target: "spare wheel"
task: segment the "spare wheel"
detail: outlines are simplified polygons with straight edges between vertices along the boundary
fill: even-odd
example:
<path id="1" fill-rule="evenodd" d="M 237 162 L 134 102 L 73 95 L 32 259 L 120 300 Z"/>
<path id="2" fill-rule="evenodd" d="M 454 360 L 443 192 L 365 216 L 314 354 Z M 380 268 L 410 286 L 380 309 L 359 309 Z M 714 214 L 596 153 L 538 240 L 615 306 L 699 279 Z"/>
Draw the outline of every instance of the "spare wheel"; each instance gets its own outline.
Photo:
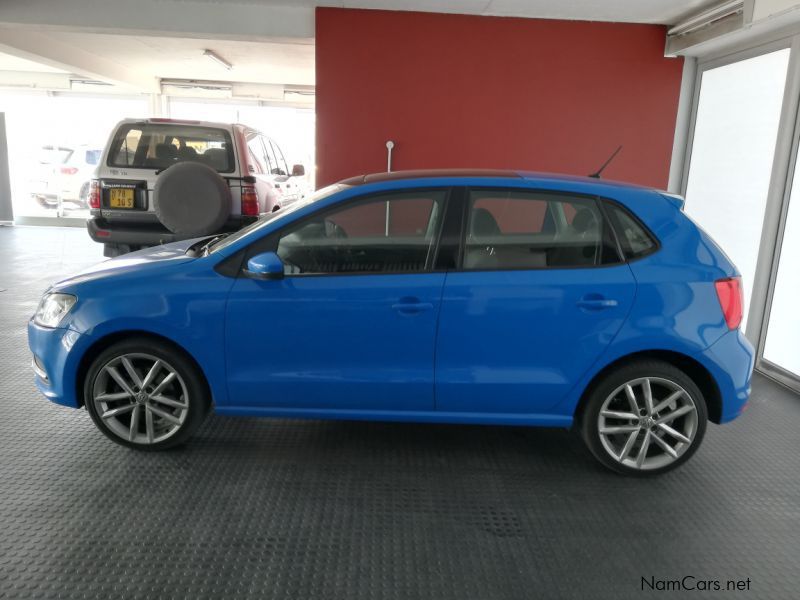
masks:
<path id="1" fill-rule="evenodd" d="M 231 197 L 230 188 L 223 178 L 211 167 L 201 163 L 188 161 L 178 163 L 168 168 L 158 175 L 155 184 L 153 202 L 155 211 L 161 223 L 172 232 L 190 237 L 206 235 L 218 232 L 230 215 Z"/>

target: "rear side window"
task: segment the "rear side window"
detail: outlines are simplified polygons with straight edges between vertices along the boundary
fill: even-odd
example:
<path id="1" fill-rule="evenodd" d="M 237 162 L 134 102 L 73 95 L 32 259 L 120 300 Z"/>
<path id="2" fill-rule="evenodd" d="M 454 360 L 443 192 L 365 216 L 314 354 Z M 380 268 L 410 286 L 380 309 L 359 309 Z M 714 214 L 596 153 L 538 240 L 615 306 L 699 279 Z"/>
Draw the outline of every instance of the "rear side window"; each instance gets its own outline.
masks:
<path id="1" fill-rule="evenodd" d="M 164 169 L 178 162 L 185 161 L 193 161 L 205 163 L 221 173 L 233 172 L 235 166 L 232 141 L 229 132 L 222 129 L 173 123 L 139 123 L 122 125 L 112 140 L 107 166 L 152 169 Z"/>
<path id="2" fill-rule="evenodd" d="M 611 232 L 596 201 L 591 198 L 578 198 L 531 191 L 507 190 L 475 190 L 469 194 L 467 224 L 463 264 L 465 270 L 536 269 L 586 267 L 613 264 L 621 261 Z"/>
<path id="3" fill-rule="evenodd" d="M 263 145 L 262 144 L 261 137 L 255 134 L 250 134 L 247 139 L 247 143 L 250 160 L 248 167 L 249 172 L 260 174 L 267 173 L 268 171 L 267 163 Z"/>
<path id="4" fill-rule="evenodd" d="M 638 258 L 650 253 L 657 248 L 657 243 L 641 223 L 627 211 L 618 205 L 607 202 L 605 207 L 614 225 L 622 250 L 627 260 Z"/>
<path id="5" fill-rule="evenodd" d="M 280 149 L 271 139 L 268 143 L 271 143 L 272 151 L 276 160 L 278 172 L 274 174 L 283 175 L 288 175 L 288 171 L 287 167 L 286 162 Z"/>

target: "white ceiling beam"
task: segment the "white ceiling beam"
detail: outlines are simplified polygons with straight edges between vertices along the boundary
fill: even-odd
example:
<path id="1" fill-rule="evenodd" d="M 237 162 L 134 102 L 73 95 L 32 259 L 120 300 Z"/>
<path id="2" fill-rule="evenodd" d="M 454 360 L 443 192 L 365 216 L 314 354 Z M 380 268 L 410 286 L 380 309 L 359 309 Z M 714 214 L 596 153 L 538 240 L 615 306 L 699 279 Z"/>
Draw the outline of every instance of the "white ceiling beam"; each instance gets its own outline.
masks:
<path id="1" fill-rule="evenodd" d="M 69 74 L 63 73 L 57 73 L 25 71 L 0 71 L 0 87 L 7 88 L 22 88 L 39 89 L 51 91 L 56 90 L 62 90 L 67 91 L 71 89 L 71 82 Z"/>
<path id="2" fill-rule="evenodd" d="M 43 33 L 24 28 L 1 27 L 0 32 L 0 51 L 15 56 L 81 75 L 90 78 L 148 93 L 159 93 L 158 80 L 154 77 L 143 74 L 108 60 L 99 55 L 88 52 L 74 45 L 61 42 Z"/>

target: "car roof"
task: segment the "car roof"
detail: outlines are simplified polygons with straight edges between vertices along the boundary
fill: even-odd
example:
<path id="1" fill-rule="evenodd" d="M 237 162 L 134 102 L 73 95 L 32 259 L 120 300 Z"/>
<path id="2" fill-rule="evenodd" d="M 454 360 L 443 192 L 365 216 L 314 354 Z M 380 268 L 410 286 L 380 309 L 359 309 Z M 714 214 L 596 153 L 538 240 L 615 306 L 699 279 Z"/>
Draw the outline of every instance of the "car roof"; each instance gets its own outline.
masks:
<path id="1" fill-rule="evenodd" d="M 230 129 L 238 124 L 232 123 L 206 121 L 187 119 L 164 118 L 154 117 L 152 118 L 131 118 L 123 119 L 120 123 L 133 123 L 162 124 L 172 124 L 196 126 Z"/>
<path id="2" fill-rule="evenodd" d="M 397 171 L 366 174 L 351 177 L 337 182 L 343 185 L 354 186 L 392 181 L 413 180 L 421 180 L 443 178 L 454 179 L 501 179 L 533 181 L 544 184 L 551 183 L 575 183 L 588 184 L 600 188 L 604 187 L 627 188 L 642 190 L 654 190 L 656 189 L 631 183 L 584 176 L 541 172 L 493 169 L 475 169 L 457 168 L 455 169 L 430 169 Z"/>

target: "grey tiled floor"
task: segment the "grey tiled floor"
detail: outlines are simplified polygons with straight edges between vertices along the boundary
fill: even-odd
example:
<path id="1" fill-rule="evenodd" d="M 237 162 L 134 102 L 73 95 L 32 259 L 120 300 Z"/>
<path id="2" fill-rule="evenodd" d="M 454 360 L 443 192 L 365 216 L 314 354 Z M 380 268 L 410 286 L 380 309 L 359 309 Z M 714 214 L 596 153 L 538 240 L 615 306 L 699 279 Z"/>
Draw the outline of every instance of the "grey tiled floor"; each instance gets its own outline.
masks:
<path id="1" fill-rule="evenodd" d="M 143 454 L 117 446 L 97 432 L 86 413 L 51 405 L 33 389 L 24 327 L 42 291 L 54 280 L 103 258 L 82 230 L 0 227 L 0 483 L 0 598 L 222 598 L 369 599 L 383 598 L 482 599 L 677 597 L 680 593 L 642 591 L 641 578 L 752 579 L 749 593 L 693 593 L 689 597 L 797 598 L 800 590 L 797 572 L 800 537 L 800 399 L 762 377 L 756 380 L 751 410 L 740 420 L 724 427 L 711 426 L 702 450 L 678 472 L 646 482 L 622 478 L 599 469 L 573 436 L 563 431 L 482 427 L 210 418 L 187 447 L 160 454 Z"/>

